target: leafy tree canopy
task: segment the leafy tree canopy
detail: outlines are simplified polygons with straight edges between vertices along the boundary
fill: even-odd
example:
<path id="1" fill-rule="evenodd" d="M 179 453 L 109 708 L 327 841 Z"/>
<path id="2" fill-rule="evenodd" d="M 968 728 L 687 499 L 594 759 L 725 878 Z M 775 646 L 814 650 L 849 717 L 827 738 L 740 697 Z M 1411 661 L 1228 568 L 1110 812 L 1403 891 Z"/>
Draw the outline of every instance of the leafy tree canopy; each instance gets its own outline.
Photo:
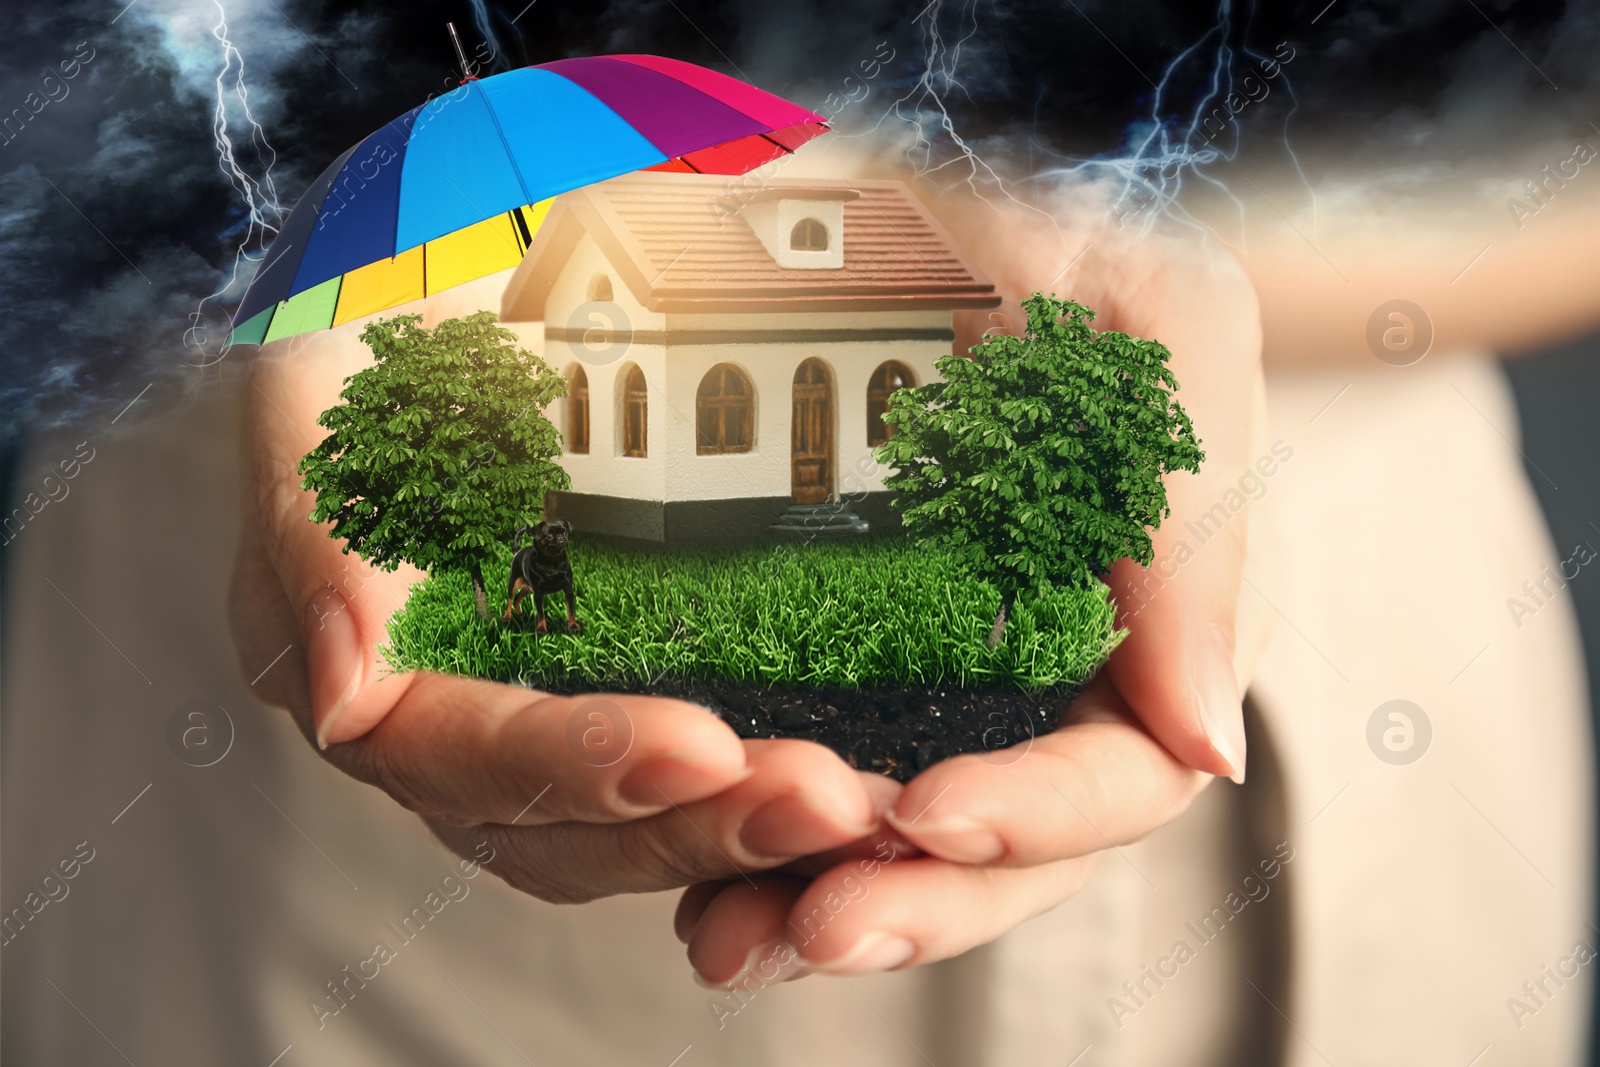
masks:
<path id="1" fill-rule="evenodd" d="M 971 358 L 947 355 L 935 363 L 944 380 L 895 392 L 885 420 L 894 433 L 876 452 L 878 460 L 897 469 L 886 481 L 908 528 L 957 552 L 970 572 L 996 585 L 1005 597 L 992 641 L 1003 631 L 1005 607 L 1017 594 L 1048 584 L 1086 587 L 1124 555 L 1148 565 L 1152 556 L 1151 530 L 1170 512 L 1162 477 L 1167 471 L 1197 471 L 1204 456 L 1188 416 L 1173 396 L 1180 386 L 1166 364 L 1171 352 L 1158 342 L 1090 328 L 1095 312 L 1075 302 L 1036 292 L 1023 304 L 1028 321 L 1024 336 L 991 336 L 971 349 Z"/>
<path id="2" fill-rule="evenodd" d="M 497 323 L 494 313 L 482 311 L 423 329 L 420 315 L 403 315 L 369 324 L 360 337 L 374 352 L 376 363 L 346 379 L 340 402 L 317 419 L 331 433 L 299 463 L 304 488 L 317 494 L 312 521 L 333 523 L 330 533 L 374 565 L 392 571 L 402 560 L 427 571 L 467 569 L 480 589 L 479 562 L 492 557 L 492 547 L 541 511 L 545 492 L 571 486 L 566 472 L 556 463 L 563 441 L 543 409 L 566 392 L 566 380 L 536 356 L 516 346 L 517 335 Z"/>

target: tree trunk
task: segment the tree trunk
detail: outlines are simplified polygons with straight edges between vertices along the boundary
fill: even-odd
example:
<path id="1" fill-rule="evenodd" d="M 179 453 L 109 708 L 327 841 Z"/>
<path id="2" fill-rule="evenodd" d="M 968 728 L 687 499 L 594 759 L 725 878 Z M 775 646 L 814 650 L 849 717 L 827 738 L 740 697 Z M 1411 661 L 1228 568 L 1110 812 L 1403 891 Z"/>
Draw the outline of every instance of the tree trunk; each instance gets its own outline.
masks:
<path id="1" fill-rule="evenodd" d="M 490 615 L 486 591 L 480 567 L 477 563 L 473 563 L 470 568 L 470 573 L 476 607 L 480 618 L 488 618 Z"/>
<path id="2" fill-rule="evenodd" d="M 1003 640 L 1007 619 L 1011 608 L 1014 602 L 1014 594 L 1008 593 L 1003 595 L 1001 603 L 990 632 L 987 642 L 987 648 L 992 649 L 998 646 Z"/>

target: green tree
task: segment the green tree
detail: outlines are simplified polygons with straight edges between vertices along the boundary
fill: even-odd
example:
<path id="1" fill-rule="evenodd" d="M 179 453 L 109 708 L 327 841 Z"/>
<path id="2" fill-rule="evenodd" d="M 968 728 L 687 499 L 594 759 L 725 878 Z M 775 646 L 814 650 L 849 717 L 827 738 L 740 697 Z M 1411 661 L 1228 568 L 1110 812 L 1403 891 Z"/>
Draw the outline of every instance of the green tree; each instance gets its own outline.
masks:
<path id="1" fill-rule="evenodd" d="M 1166 365 L 1171 353 L 1161 343 L 1090 328 L 1095 312 L 1075 302 L 1036 292 L 1023 303 L 1028 323 L 1023 337 L 992 336 L 971 348 L 971 358 L 949 355 L 935 362 L 943 380 L 895 392 L 885 420 L 894 433 L 875 455 L 896 470 L 886 481 L 907 528 L 952 550 L 970 573 L 997 586 L 1003 597 L 989 640 L 991 648 L 1003 638 L 1006 618 L 1017 596 L 1048 584 L 1087 586 L 1124 555 L 1148 565 L 1153 554 L 1150 532 L 1170 512 L 1162 475 L 1171 470 L 1197 471 L 1204 456 L 1188 416 L 1172 395 L 1180 386 Z"/>
<path id="2" fill-rule="evenodd" d="M 566 395 L 566 381 L 535 355 L 515 346 L 516 335 L 498 324 L 492 312 L 482 311 L 424 329 L 420 315 L 403 315 L 369 324 L 360 336 L 375 355 L 375 364 L 345 379 L 340 403 L 322 413 L 317 422 L 331 433 L 299 463 L 305 489 L 316 493 L 315 522 L 333 521 L 329 536 L 341 538 L 370 564 L 392 572 L 402 560 L 426 571 L 464 569 L 470 573 L 479 614 L 488 614 L 481 563 L 522 524 L 541 512 L 546 491 L 569 488 L 569 477 L 556 461 L 563 445 L 558 430 L 542 412 L 553 400 Z"/>

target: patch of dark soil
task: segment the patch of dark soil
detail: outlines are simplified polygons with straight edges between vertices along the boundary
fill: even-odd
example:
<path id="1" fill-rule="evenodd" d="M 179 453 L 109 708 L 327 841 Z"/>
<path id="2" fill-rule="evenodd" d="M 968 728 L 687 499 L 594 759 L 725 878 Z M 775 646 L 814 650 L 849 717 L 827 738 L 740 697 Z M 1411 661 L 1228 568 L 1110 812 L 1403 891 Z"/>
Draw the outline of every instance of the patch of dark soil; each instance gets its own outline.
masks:
<path id="1" fill-rule="evenodd" d="M 1013 688 L 965 689 L 956 687 L 898 686 L 852 689 L 773 687 L 734 683 L 663 680 L 635 691 L 684 699 L 706 706 L 744 738 L 797 738 L 815 741 L 837 752 L 848 764 L 905 782 L 938 761 L 966 753 L 987 753 L 997 765 L 1019 760 L 1033 739 L 1053 731 L 1081 687 L 1063 686 L 1029 694 Z"/>

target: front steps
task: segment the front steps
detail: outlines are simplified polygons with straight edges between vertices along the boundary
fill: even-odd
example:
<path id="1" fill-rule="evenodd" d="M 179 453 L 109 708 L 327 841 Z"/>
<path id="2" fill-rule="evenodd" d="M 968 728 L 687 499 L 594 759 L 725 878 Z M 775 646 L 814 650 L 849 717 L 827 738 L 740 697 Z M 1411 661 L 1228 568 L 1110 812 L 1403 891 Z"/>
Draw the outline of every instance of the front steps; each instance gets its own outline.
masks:
<path id="1" fill-rule="evenodd" d="M 869 530 L 869 524 L 840 501 L 811 505 L 791 504 L 770 528 L 776 534 L 785 538 L 801 540 L 838 538 L 865 535 Z"/>

